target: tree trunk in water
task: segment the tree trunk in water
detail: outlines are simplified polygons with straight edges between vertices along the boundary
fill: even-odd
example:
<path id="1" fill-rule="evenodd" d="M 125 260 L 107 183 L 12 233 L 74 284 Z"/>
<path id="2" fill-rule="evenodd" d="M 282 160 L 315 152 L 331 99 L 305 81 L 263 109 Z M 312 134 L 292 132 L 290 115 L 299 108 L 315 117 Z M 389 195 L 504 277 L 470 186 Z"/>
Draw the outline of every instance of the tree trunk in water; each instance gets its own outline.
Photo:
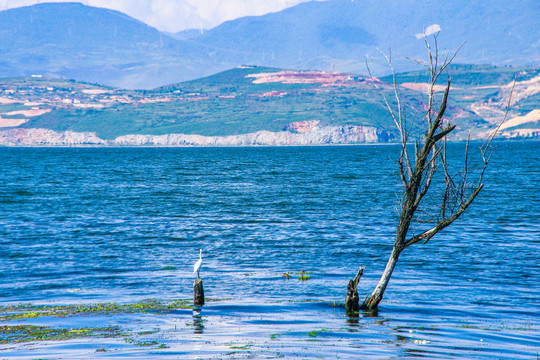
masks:
<path id="1" fill-rule="evenodd" d="M 363 303 L 361 307 L 362 310 L 371 310 L 376 309 L 378 305 L 381 301 L 389 281 L 396 265 L 400 254 L 403 249 L 398 247 L 397 245 L 394 245 L 391 255 L 388 261 L 384 272 L 377 286 L 370 296 Z"/>
<path id="2" fill-rule="evenodd" d="M 347 287 L 347 294 L 345 302 L 345 306 L 346 312 L 349 315 L 353 315 L 359 311 L 359 298 L 356 287 L 354 285 L 354 281 L 350 280 Z"/>
<path id="3" fill-rule="evenodd" d="M 195 280 L 194 285 L 194 305 L 197 307 L 201 307 L 203 306 L 205 302 L 204 297 L 204 292 L 202 279 L 199 278 Z"/>
<path id="4" fill-rule="evenodd" d="M 357 287 L 361 277 L 362 277 L 365 267 L 361 267 L 358 271 L 354 279 L 349 281 L 347 288 L 347 294 L 345 302 L 345 307 L 347 315 L 353 315 L 358 314 L 359 310 L 359 298 L 357 290 Z"/>

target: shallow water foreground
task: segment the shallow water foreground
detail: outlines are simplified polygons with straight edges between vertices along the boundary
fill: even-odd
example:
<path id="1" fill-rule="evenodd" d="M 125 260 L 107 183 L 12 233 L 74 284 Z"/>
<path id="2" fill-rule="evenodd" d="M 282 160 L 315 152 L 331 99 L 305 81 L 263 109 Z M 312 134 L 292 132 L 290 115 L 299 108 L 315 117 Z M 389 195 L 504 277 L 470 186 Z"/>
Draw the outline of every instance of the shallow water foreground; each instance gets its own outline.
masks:
<path id="1" fill-rule="evenodd" d="M 378 314 L 361 314 L 359 318 L 348 318 L 338 303 L 344 300 L 346 283 L 361 265 L 368 266 L 359 286 L 361 298 L 375 287 L 391 248 L 396 220 L 393 209 L 399 187 L 395 163 L 397 148 L 390 146 L 296 148 L 179 149 L 2 149 L 0 193 L 0 358 L 16 359 L 137 358 L 371 358 L 375 359 L 424 357 L 436 359 L 537 359 L 540 352 L 540 230 L 538 193 L 540 189 L 540 143 L 500 143 L 486 179 L 486 187 L 468 216 L 428 244 L 412 247 L 404 252 Z M 190 308 L 194 276 L 190 269 L 199 256 L 199 249 L 203 249 L 202 277 L 208 302 L 199 313 Z M 308 271 L 308 281 L 281 277 L 285 271 L 296 273 Z"/>
<path id="2" fill-rule="evenodd" d="M 31 359 L 40 358 L 84 359 L 109 357 L 116 358 L 191 358 L 195 359 L 238 358 L 370 358 L 374 359 L 420 357 L 443 359 L 463 358 L 526 359 L 536 358 L 540 333 L 536 320 L 511 322 L 493 321 L 498 315 L 482 317 L 471 307 L 455 308 L 451 312 L 446 308 L 437 309 L 432 306 L 410 307 L 388 304 L 384 308 L 384 313 L 369 314 L 374 317 L 346 318 L 341 307 L 326 302 L 278 303 L 257 304 L 223 300 L 211 302 L 201 311 L 186 309 L 171 310 L 165 314 L 146 313 L 142 314 L 89 314 L 63 318 L 50 317 L 14 322 L 18 324 L 32 323 L 56 329 L 96 329 L 78 338 L 57 340 L 53 337 L 40 341 L 15 341 L 1 346 L 3 358 Z M 516 317 L 525 309 L 513 309 Z"/>

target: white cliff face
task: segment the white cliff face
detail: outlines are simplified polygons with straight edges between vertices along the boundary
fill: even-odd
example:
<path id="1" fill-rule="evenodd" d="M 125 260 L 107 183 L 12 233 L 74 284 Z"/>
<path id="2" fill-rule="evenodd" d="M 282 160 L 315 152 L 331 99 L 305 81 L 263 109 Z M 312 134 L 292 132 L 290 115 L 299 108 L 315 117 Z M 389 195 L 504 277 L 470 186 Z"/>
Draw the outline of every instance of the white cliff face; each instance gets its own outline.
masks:
<path id="1" fill-rule="evenodd" d="M 342 127 L 318 127 L 306 133 L 294 133 L 287 131 L 276 132 L 264 131 L 238 135 L 220 136 L 209 136 L 178 134 L 158 135 L 128 135 L 119 137 L 114 140 L 114 145 L 149 146 L 243 146 L 266 145 L 307 145 L 373 143 L 387 142 L 393 139 L 393 136 L 387 132 L 373 127 L 357 126 L 344 126 Z"/>
<path id="2" fill-rule="evenodd" d="M 37 129 L 32 128 L 28 129 L 13 129 L 0 131 L 0 145 L 17 146 L 55 146 L 62 145 L 66 146 L 87 145 L 107 145 L 107 141 L 98 138 L 95 133 L 80 133 L 71 131 L 59 132 L 47 129 Z"/>
<path id="3" fill-rule="evenodd" d="M 97 137 L 95 133 L 57 132 L 46 129 L 13 129 L 0 131 L 0 145 L 15 146 L 69 146 L 92 145 L 119 146 L 245 146 L 268 145 L 308 145 L 374 143 L 388 142 L 394 139 L 391 133 L 373 127 L 361 126 L 343 126 L 339 127 L 315 127 L 306 133 L 295 133 L 288 131 L 275 132 L 263 131 L 239 135 L 219 136 L 209 136 L 178 134 L 156 135 L 129 135 L 121 136 L 113 140 L 104 140 Z"/>

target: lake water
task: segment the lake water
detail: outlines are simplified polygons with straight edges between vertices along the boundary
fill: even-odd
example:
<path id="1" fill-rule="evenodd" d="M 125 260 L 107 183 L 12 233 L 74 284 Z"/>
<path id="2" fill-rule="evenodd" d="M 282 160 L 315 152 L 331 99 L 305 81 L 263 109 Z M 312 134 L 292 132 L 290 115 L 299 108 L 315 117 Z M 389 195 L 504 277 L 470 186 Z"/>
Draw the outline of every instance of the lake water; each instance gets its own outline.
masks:
<path id="1" fill-rule="evenodd" d="M 336 303 L 344 301 L 346 285 L 362 264 L 367 267 L 359 286 L 361 299 L 375 287 L 390 252 L 397 221 L 394 210 L 400 185 L 396 170 L 397 146 L 221 148 L 0 148 L 0 307 L 18 304 L 88 304 L 100 302 L 133 303 L 150 298 L 166 300 L 192 298 L 194 277 L 192 267 L 203 249 L 202 277 L 209 302 L 200 312 L 179 309 L 168 314 L 124 314 L 2 321 L 0 325 L 27 324 L 69 328 L 115 325 L 137 337 L 153 340 L 162 347 L 138 345 L 123 338 L 84 338 L 64 341 L 0 344 L 0 358 L 230 358 L 428 358 L 537 359 L 540 352 L 540 142 L 514 142 L 498 144 L 485 179 L 486 185 L 470 212 L 427 244 L 410 247 L 402 255 L 378 313 L 349 319 Z M 297 273 L 303 270 L 310 273 L 309 281 L 281 277 L 285 271 Z M 451 151 L 462 151 L 462 145 L 454 145 Z"/>

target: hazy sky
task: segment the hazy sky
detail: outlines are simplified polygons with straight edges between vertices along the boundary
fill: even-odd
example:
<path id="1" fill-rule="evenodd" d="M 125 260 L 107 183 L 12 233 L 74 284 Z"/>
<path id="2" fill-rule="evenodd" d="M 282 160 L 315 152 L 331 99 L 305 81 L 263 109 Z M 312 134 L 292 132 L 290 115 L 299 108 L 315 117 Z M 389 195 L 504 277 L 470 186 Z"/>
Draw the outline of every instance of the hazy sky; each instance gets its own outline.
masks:
<path id="1" fill-rule="evenodd" d="M 269 12 L 274 12 L 309 0 L 77 0 L 0 0 L 0 10 L 46 2 L 78 2 L 88 5 L 108 8 L 120 11 L 159 29 L 164 31 L 175 32 L 190 28 L 201 28 L 208 29 L 228 20 L 249 15 L 262 15 Z"/>

